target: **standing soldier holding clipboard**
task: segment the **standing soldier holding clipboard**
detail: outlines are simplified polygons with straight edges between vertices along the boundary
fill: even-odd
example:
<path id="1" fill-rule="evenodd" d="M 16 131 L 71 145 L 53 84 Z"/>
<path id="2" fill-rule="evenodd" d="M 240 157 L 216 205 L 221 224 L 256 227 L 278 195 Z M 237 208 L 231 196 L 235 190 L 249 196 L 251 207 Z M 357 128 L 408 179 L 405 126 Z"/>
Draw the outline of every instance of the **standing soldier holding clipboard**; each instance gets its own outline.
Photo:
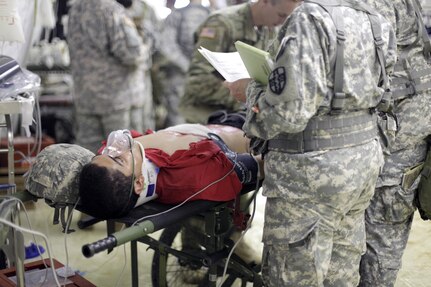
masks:
<path id="1" fill-rule="evenodd" d="M 274 66 L 266 86 L 249 78 L 226 84 L 234 97 L 245 102 L 247 107 L 247 118 L 242 130 L 258 144 L 259 151 L 263 153 L 265 177 L 263 184 L 263 195 L 267 197 L 264 217 L 262 272 L 265 286 L 357 286 L 359 282 L 359 264 L 365 245 L 365 233 L 364 212 L 372 197 L 383 159 L 382 149 L 378 140 L 375 108 L 379 105 L 388 87 L 388 78 L 395 60 L 395 34 L 389 23 L 361 1 L 352 0 L 338 1 L 314 0 L 297 1 L 291 0 L 292 12 L 281 28 L 275 42 Z"/>

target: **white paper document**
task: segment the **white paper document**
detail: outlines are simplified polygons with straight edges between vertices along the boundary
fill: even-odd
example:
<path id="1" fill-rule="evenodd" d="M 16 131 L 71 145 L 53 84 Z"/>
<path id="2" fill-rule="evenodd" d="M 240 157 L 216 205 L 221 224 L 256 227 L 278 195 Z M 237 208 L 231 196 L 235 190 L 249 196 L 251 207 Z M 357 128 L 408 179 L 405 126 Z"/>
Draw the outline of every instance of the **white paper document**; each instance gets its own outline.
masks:
<path id="1" fill-rule="evenodd" d="M 250 78 L 249 74 L 238 52 L 231 52 L 227 53 L 217 52 L 213 52 L 201 46 L 198 50 L 208 61 L 225 79 L 226 81 L 231 82 L 244 78 Z"/>

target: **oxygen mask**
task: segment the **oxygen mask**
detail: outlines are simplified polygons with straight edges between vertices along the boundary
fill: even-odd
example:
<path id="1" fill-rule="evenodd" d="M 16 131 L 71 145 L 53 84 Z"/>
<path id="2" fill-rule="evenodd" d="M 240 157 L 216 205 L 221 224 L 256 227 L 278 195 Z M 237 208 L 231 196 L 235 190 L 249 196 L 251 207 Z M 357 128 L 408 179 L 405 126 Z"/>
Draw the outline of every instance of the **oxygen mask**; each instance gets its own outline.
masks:
<path id="1" fill-rule="evenodd" d="M 128 152 L 131 152 L 132 164 L 131 162 L 132 173 L 130 177 L 131 179 L 127 202 L 120 213 L 121 215 L 128 208 L 133 194 L 135 177 L 135 160 L 133 152 L 133 148 L 134 141 L 131 134 L 129 130 L 118 130 L 110 133 L 108 137 L 106 147 L 102 150 L 102 155 L 106 155 L 112 158 L 116 158 Z"/>
<path id="2" fill-rule="evenodd" d="M 115 158 L 129 151 L 131 151 L 132 147 L 133 140 L 131 134 L 129 130 L 118 130 L 110 133 L 108 137 L 106 146 L 103 150 L 102 153 L 103 155 L 107 155 L 112 158 Z"/>

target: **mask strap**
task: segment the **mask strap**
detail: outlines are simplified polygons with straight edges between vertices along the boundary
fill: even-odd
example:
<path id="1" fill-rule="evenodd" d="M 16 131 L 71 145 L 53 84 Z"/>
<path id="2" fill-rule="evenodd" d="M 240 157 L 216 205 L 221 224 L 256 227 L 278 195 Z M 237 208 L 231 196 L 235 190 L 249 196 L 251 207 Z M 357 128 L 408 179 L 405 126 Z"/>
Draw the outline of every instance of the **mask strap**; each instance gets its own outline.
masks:
<path id="1" fill-rule="evenodd" d="M 146 174 L 147 170 L 146 161 L 145 150 L 143 146 L 140 142 L 136 141 L 136 142 L 139 146 L 141 151 L 142 158 L 141 173 L 143 175 L 144 179 L 144 190 L 145 192 L 147 188 L 149 183 L 148 175 Z"/>
<path id="2" fill-rule="evenodd" d="M 120 213 L 121 216 L 125 211 L 126 211 L 130 204 L 130 201 L 132 197 L 134 189 L 134 184 L 135 176 L 134 171 L 135 173 L 135 161 L 133 151 L 133 147 L 134 141 L 131 135 L 130 136 L 130 132 L 126 133 L 126 132 L 124 133 L 128 136 L 129 142 L 129 149 L 131 153 L 132 157 L 132 172 L 130 189 L 128 197 L 127 202 L 122 209 Z"/>

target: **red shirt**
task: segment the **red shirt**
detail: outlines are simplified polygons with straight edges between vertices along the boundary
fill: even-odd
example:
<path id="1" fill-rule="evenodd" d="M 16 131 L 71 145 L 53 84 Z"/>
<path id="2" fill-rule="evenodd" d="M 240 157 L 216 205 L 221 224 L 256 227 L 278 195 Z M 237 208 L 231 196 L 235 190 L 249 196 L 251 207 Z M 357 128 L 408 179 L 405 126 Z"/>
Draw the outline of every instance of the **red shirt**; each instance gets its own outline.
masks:
<path id="1" fill-rule="evenodd" d="M 190 199 L 190 201 L 201 199 L 215 201 L 226 201 L 233 200 L 242 189 L 242 185 L 233 169 L 233 165 L 230 161 L 215 143 L 208 139 L 206 139 L 190 144 L 189 150 L 176 150 L 171 156 L 159 149 L 151 148 L 145 149 L 145 153 L 147 158 L 160 168 L 156 185 L 157 201 L 168 204 L 175 204 L 180 203 L 192 195 L 207 187 L 206 189 Z M 141 136 L 136 133 L 132 132 L 133 137 Z M 226 176 L 223 180 L 215 183 L 214 182 Z M 103 146 L 99 151 L 103 150 Z"/>

